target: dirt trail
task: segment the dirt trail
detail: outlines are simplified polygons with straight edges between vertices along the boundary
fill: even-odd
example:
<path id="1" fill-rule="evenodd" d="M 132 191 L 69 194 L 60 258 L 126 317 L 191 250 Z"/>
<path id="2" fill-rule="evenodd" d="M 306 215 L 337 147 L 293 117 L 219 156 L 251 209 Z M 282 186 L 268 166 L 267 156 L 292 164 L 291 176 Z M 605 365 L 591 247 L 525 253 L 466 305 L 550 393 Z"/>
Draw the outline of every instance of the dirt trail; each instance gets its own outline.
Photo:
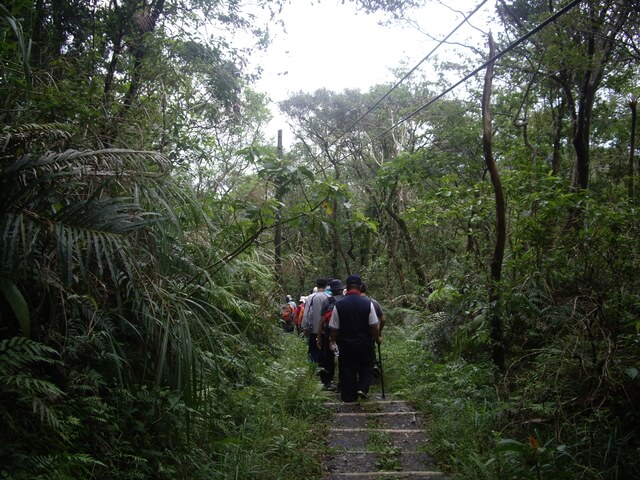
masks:
<path id="1" fill-rule="evenodd" d="M 334 412 L 328 438 L 328 453 L 324 463 L 325 473 L 322 480 L 355 479 L 412 479 L 437 480 L 445 479 L 444 474 L 436 470 L 431 459 L 425 452 L 425 447 L 428 440 L 424 426 L 424 421 L 420 414 L 414 411 L 406 401 L 389 398 L 382 399 L 380 394 L 372 394 L 368 400 L 352 403 L 341 403 L 337 394 L 334 400 L 324 403 L 328 408 Z"/>

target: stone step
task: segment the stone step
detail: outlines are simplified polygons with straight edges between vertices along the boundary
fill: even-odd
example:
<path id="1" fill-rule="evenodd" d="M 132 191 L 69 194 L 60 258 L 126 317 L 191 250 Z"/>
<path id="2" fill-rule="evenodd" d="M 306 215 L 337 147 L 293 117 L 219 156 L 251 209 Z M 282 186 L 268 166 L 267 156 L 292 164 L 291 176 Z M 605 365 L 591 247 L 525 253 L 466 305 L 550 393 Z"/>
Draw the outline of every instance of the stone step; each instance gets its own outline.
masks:
<path id="1" fill-rule="evenodd" d="M 426 452 L 429 441 L 424 426 L 424 418 L 404 400 L 382 399 L 377 395 L 371 395 L 369 399 L 363 401 L 348 403 L 337 401 L 328 401 L 323 404 L 332 411 L 332 424 L 328 431 L 327 443 L 333 453 L 327 456 L 324 463 L 327 473 L 321 478 L 324 480 L 353 479 L 409 479 L 438 480 L 446 478 L 442 472 L 433 470 L 433 461 Z"/>
<path id="2" fill-rule="evenodd" d="M 330 447 L 362 451 L 367 450 L 369 440 L 372 435 L 381 435 L 387 438 L 389 446 L 408 451 L 421 451 L 425 449 L 428 443 L 428 438 L 426 437 L 424 429 L 387 429 L 381 428 L 377 429 L 357 428 L 333 428 L 329 430 L 329 437 L 328 442 Z"/>
<path id="3" fill-rule="evenodd" d="M 392 412 L 340 412 L 334 414 L 334 428 L 349 428 L 368 427 L 392 429 L 398 430 L 405 429 L 415 429 L 423 427 L 423 421 L 417 412 L 411 411 L 396 411 Z"/>
<path id="4" fill-rule="evenodd" d="M 374 417 L 383 416 L 406 415 L 417 415 L 418 412 L 412 411 L 393 411 L 389 412 L 340 412 L 333 414 L 337 417 L 346 416 L 365 416 Z"/>
<path id="5" fill-rule="evenodd" d="M 348 478 L 372 479 L 389 478 L 398 479 L 429 480 L 442 479 L 446 478 L 444 472 L 434 471 L 371 471 L 369 472 L 355 472 L 331 473 L 323 477 L 323 480 L 334 480 Z"/>
<path id="6" fill-rule="evenodd" d="M 331 406 L 350 405 L 360 405 L 365 404 L 372 405 L 381 404 L 379 405 L 400 404 L 406 404 L 407 402 L 403 400 L 385 400 L 373 399 L 369 399 L 356 402 L 352 402 L 348 403 L 337 401 L 330 401 L 324 402 L 324 406 L 331 407 Z"/>
<path id="7" fill-rule="evenodd" d="M 410 471 L 427 469 L 432 466 L 430 457 L 425 452 L 410 452 L 399 449 L 393 452 L 352 451 L 336 452 L 325 464 L 328 471 L 333 472 L 351 473 L 377 471 Z"/>
<path id="8" fill-rule="evenodd" d="M 388 400 L 385 401 L 371 400 L 350 403 L 338 402 L 325 402 L 324 406 L 332 411 L 336 413 L 367 413 L 400 412 L 414 412 L 414 409 L 404 401 Z"/>
<path id="9" fill-rule="evenodd" d="M 426 429 L 404 429 L 382 428 L 332 428 L 328 431 L 333 432 L 345 433 L 350 432 L 360 432 L 364 431 L 373 432 L 380 432 L 408 434 L 415 433 L 426 433 Z"/>

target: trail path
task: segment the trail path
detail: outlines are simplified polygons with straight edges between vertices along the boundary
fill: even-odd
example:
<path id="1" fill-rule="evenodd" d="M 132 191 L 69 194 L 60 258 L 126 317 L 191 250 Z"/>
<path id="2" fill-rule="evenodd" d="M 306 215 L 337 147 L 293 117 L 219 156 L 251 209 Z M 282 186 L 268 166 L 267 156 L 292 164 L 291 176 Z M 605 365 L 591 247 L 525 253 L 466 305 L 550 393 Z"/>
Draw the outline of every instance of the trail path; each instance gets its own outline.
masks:
<path id="1" fill-rule="evenodd" d="M 428 441 L 424 427 L 424 420 L 406 401 L 390 398 L 382 399 L 380 394 L 372 394 L 368 400 L 352 403 L 342 403 L 339 399 L 339 395 L 324 404 L 333 412 L 328 441 L 328 453 L 324 463 L 325 474 L 322 480 L 363 479 L 402 479 L 445 480 L 444 474 L 436 470 L 431 459 L 425 452 L 425 446 Z"/>

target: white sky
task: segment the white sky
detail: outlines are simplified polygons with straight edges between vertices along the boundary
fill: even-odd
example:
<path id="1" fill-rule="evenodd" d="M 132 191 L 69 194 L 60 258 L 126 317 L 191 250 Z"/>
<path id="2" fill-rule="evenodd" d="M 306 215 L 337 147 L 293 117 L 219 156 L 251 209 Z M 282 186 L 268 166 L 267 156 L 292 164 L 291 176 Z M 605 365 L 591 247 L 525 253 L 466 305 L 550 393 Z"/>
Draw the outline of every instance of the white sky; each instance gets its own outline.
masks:
<path id="1" fill-rule="evenodd" d="M 398 80 L 390 70 L 404 62 L 410 68 L 420 61 L 436 44 L 431 38 L 414 28 L 397 26 L 380 26 L 379 21 L 384 18 L 381 14 L 372 15 L 360 14 L 348 0 L 343 4 L 341 0 L 324 0 L 320 3 L 309 0 L 292 0 L 291 4 L 285 5 L 282 15 L 286 31 L 279 26 L 271 27 L 272 43 L 265 53 L 257 54 L 252 60 L 263 68 L 262 78 L 254 88 L 268 94 L 274 103 L 271 108 L 275 118 L 269 128 L 274 128 L 273 138 L 279 128 L 287 130 L 284 120 L 279 114 L 276 103 L 301 90 L 310 93 L 322 87 L 338 92 L 348 88 L 357 88 L 363 91 L 379 83 L 394 82 Z M 412 17 L 422 30 L 439 39 L 447 35 L 463 18 L 462 14 L 452 12 L 435 1 L 429 6 L 417 12 Z M 477 6 L 481 0 L 442 0 L 466 15 Z M 486 25 L 486 16 L 494 12 L 494 1 L 488 1 L 470 21 L 475 25 Z M 474 35 L 476 44 L 484 41 L 473 28 L 462 28 L 449 40 L 467 43 L 469 35 Z M 418 72 L 428 73 L 431 66 L 426 61 Z M 450 47 L 443 46 L 437 53 L 441 57 Z M 268 132 L 267 137 L 271 138 L 272 134 Z"/>

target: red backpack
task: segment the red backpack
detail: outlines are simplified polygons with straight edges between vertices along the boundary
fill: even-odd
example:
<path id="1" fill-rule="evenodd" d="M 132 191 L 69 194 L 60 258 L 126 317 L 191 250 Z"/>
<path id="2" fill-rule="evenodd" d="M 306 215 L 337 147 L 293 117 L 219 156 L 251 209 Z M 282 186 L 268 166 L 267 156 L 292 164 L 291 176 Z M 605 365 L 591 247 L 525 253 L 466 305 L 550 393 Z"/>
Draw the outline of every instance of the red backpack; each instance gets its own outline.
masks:
<path id="1" fill-rule="evenodd" d="M 283 322 L 283 328 L 287 331 L 293 331 L 295 322 L 295 309 L 288 303 L 281 306 L 281 310 L 280 315 Z"/>

